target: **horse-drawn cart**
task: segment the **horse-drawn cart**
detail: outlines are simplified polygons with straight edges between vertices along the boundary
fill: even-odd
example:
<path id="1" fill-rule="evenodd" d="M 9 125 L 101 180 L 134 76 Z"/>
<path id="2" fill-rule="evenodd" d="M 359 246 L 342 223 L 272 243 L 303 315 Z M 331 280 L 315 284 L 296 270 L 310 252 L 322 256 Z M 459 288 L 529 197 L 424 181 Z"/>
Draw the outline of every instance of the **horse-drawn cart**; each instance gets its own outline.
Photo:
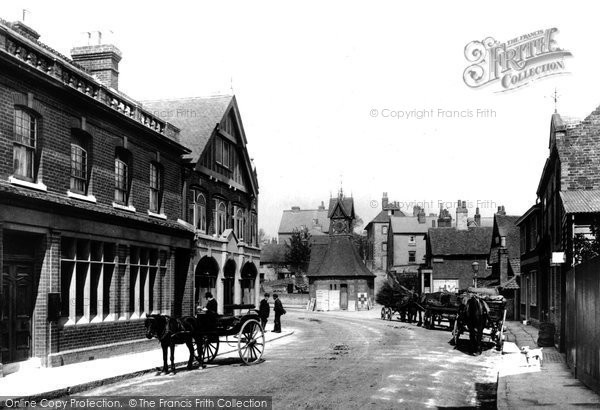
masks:
<path id="1" fill-rule="evenodd" d="M 235 310 L 247 309 L 246 314 L 230 315 L 220 315 L 214 318 L 202 313 L 197 315 L 197 319 L 200 325 L 195 338 L 194 344 L 197 352 L 199 352 L 196 340 L 202 340 L 202 348 L 203 358 L 206 363 L 213 361 L 217 354 L 221 343 L 225 343 L 231 347 L 235 347 L 242 361 L 246 364 L 254 364 L 260 361 L 264 351 L 265 343 L 264 330 L 261 325 L 258 313 L 255 309 L 255 305 L 231 305 L 230 307 Z"/>
<path id="2" fill-rule="evenodd" d="M 424 327 L 428 329 L 433 329 L 436 325 L 440 326 L 442 321 L 446 321 L 449 329 L 453 329 L 458 315 L 459 303 L 456 294 L 445 292 L 434 292 L 436 293 L 424 294 L 422 298 L 422 302 L 425 311 L 424 318 Z"/>
<path id="3" fill-rule="evenodd" d="M 493 293 L 490 289 L 474 288 L 469 288 L 469 292 L 461 296 L 464 302 L 460 307 L 458 316 L 453 329 L 453 343 L 456 345 L 460 336 L 463 331 L 468 330 L 470 335 L 470 340 L 474 344 L 478 351 L 481 351 L 481 342 L 486 338 L 491 342 L 495 344 L 497 350 L 502 351 L 504 342 L 504 324 L 506 317 L 506 300 L 493 289 Z"/>
<path id="4" fill-rule="evenodd" d="M 204 368 L 204 363 L 213 361 L 217 354 L 221 343 L 225 343 L 236 349 L 242 361 L 246 364 L 254 364 L 260 362 L 264 353 L 265 343 L 264 330 L 260 323 L 259 317 L 254 305 L 231 305 L 230 308 L 235 311 L 247 310 L 245 314 L 229 315 L 220 315 L 209 313 L 202 313 L 195 316 L 188 316 L 177 318 L 159 314 L 148 314 L 145 322 L 146 336 L 149 340 L 154 337 L 160 341 L 163 354 L 163 372 L 168 373 L 167 350 L 170 349 L 170 358 L 172 371 L 175 372 L 174 349 L 177 344 L 185 344 L 190 352 L 187 368 L 192 370 L 194 359 Z"/>

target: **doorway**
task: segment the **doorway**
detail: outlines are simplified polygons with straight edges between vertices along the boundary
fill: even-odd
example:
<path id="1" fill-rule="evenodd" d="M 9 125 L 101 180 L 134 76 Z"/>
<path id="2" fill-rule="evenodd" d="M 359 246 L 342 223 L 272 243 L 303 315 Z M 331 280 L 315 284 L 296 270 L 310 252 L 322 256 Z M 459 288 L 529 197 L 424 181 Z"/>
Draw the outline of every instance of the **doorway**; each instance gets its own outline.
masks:
<path id="1" fill-rule="evenodd" d="M 2 304 L 0 308 L 0 337 L 1 343 L 0 350 L 2 363 L 8 363 L 26 360 L 31 356 L 33 301 L 33 263 L 26 261 L 5 261 L 2 270 Z"/>
<path id="2" fill-rule="evenodd" d="M 348 306 L 348 285 L 346 284 L 341 284 L 340 287 L 340 309 L 345 310 L 347 310 Z"/>

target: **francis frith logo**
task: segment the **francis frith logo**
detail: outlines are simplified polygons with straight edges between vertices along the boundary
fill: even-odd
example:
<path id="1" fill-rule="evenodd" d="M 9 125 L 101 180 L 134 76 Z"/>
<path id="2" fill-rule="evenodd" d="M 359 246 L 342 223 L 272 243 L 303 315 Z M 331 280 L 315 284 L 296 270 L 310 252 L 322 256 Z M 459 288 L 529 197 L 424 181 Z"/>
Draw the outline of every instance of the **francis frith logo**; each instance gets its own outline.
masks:
<path id="1" fill-rule="evenodd" d="M 559 48 L 554 37 L 558 31 L 555 27 L 522 35 L 505 42 L 500 42 L 489 36 L 481 41 L 473 41 L 467 44 L 464 51 L 465 57 L 470 64 L 464 71 L 463 76 L 464 81 L 470 88 L 478 88 L 488 85 L 499 84 L 500 88 L 497 92 L 503 92 L 519 88 L 542 78 L 555 75 L 566 74 L 564 58 L 572 55 L 569 51 Z"/>

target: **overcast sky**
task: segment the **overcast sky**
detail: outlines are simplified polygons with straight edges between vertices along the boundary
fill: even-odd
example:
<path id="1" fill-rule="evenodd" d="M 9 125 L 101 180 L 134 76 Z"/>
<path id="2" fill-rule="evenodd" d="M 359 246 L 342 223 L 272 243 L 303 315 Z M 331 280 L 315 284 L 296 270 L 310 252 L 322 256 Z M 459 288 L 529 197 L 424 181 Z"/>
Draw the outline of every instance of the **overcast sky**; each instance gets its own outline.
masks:
<path id="1" fill-rule="evenodd" d="M 283 210 L 295 205 L 312 209 L 338 191 L 342 178 L 344 193 L 353 194 L 358 214 L 367 222 L 379 212 L 382 191 L 411 210 L 413 201 L 424 201 L 428 211 L 437 212 L 438 202 L 469 201 L 471 216 L 478 201 L 484 216 L 491 216 L 498 205 L 505 205 L 508 214 L 520 215 L 535 202 L 537 185 L 548 151 L 549 126 L 554 104 L 550 96 L 556 86 L 561 97 L 558 104 L 559 113 L 584 118 L 600 104 L 600 55 L 595 34 L 600 6 L 582 2 L 495 2 L 486 7 L 480 2 L 365 2 L 159 1 L 1 1 L 0 17 L 16 21 L 23 7 L 31 11 L 27 22 L 42 35 L 40 40 L 68 55 L 71 47 L 82 41 L 82 32 L 94 30 L 114 31 L 113 41 L 123 53 L 120 69 L 120 89 L 137 100 L 210 95 L 230 92 L 231 84 L 237 97 L 248 140 L 248 148 L 258 170 L 260 189 L 259 226 L 275 236 Z M 558 46 L 574 54 L 563 61 L 569 74 L 544 78 L 512 92 L 497 93 L 499 87 L 468 88 L 462 78 L 468 64 L 463 52 L 468 42 L 490 37 L 503 42 L 521 35 L 553 27 L 560 31 L 554 36 Z M 434 110 L 427 118 L 399 119 L 382 116 L 385 112 Z M 443 115 L 446 110 L 474 113 L 470 119 Z M 495 115 L 477 117 L 477 110 L 493 110 Z"/>

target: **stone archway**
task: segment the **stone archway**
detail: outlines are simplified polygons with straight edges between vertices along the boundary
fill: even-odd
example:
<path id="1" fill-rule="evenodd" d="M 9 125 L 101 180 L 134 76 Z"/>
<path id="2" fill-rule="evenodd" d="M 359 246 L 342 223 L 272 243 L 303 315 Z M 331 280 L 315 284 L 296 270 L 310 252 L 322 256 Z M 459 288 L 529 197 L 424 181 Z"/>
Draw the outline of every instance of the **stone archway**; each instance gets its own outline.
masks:
<path id="1" fill-rule="evenodd" d="M 196 308 L 199 306 L 204 307 L 207 301 L 205 297 L 205 292 L 210 292 L 216 299 L 216 283 L 219 271 L 219 266 L 216 260 L 212 257 L 204 256 L 199 262 L 195 270 L 195 295 L 194 300 Z"/>
<path id="2" fill-rule="evenodd" d="M 256 265 L 252 262 L 246 262 L 243 266 L 241 272 L 241 277 L 240 281 L 241 283 L 242 299 L 241 304 L 254 304 L 256 299 L 255 288 L 256 280 L 258 272 Z"/>

